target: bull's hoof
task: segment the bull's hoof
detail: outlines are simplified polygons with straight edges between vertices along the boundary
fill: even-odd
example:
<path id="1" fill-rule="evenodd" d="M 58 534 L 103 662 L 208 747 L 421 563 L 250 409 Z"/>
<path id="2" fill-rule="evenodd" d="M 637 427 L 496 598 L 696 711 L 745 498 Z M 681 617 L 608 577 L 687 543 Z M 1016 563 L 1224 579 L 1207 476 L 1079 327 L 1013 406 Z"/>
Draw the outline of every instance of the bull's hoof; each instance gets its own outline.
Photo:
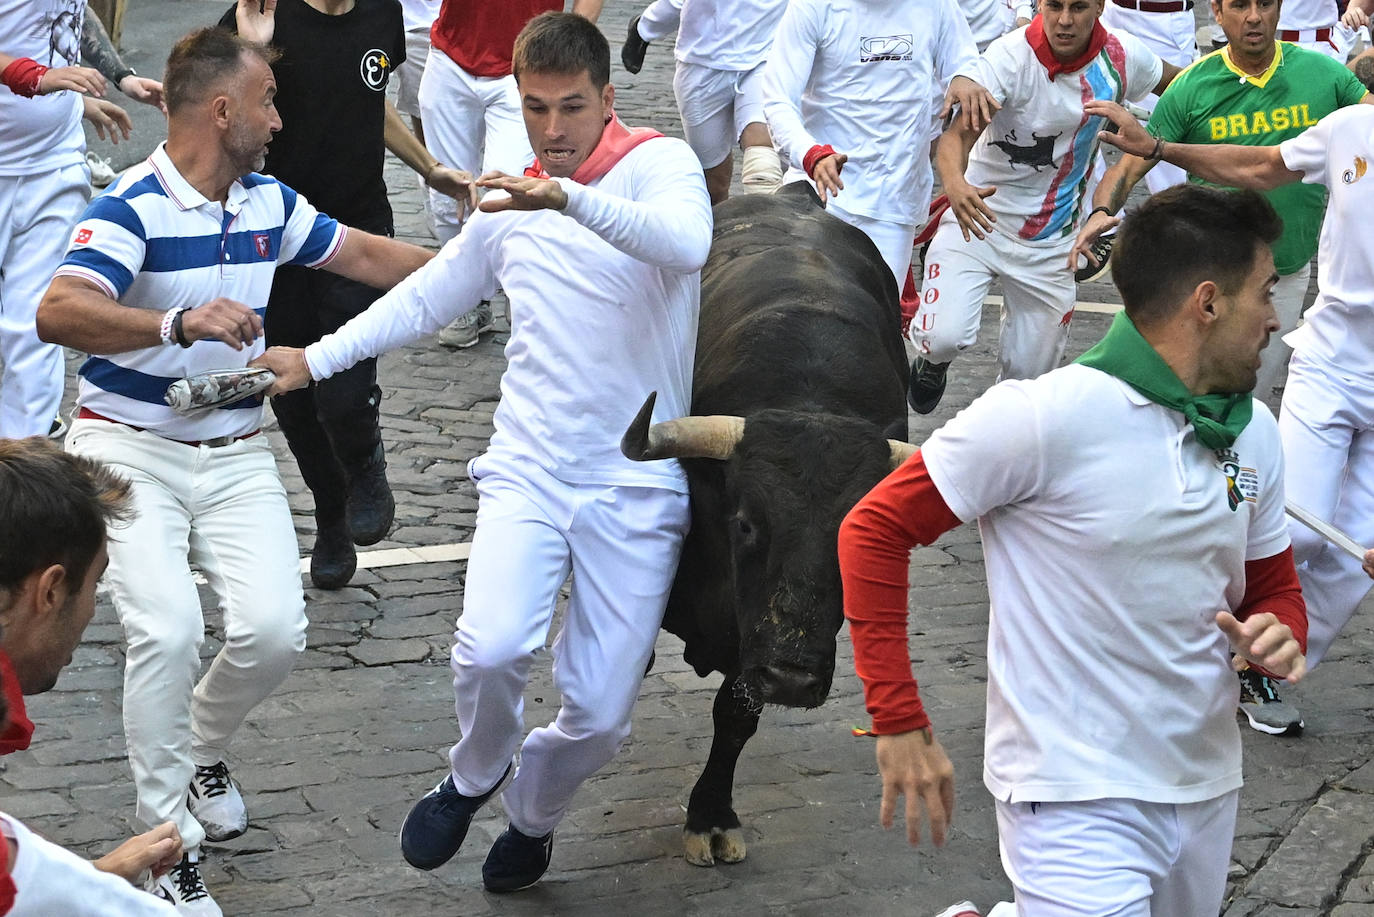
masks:
<path id="1" fill-rule="evenodd" d="M 708 832 L 684 831 L 684 841 L 686 860 L 693 865 L 708 867 L 715 865 L 717 860 L 730 864 L 741 862 L 746 857 L 747 851 L 742 828 L 725 829 L 713 828 Z"/>

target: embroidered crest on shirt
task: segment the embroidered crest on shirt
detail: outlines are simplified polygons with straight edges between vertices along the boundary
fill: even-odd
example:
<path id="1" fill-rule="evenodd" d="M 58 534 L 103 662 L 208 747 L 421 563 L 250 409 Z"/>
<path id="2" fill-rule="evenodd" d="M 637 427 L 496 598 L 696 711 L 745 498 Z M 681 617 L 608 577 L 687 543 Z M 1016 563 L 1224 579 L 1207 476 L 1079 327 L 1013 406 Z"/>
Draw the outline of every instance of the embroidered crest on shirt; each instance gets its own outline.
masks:
<path id="1" fill-rule="evenodd" d="M 1345 170 L 1342 175 L 1342 181 L 1347 184 L 1353 184 L 1366 174 L 1368 163 L 1363 157 L 1355 156 L 1353 168 Z"/>
<path id="2" fill-rule="evenodd" d="M 870 63 L 884 61 L 911 61 L 914 45 L 913 35 L 907 34 L 865 37 L 860 38 L 860 63 Z"/>
<path id="3" fill-rule="evenodd" d="M 1007 132 L 1002 141 L 991 141 L 991 145 L 998 148 L 1009 157 L 1010 163 L 1014 165 L 1029 165 L 1037 172 L 1046 167 L 1053 167 L 1053 153 L 1055 141 L 1061 134 L 1043 136 L 1032 132 L 1032 144 L 1028 146 L 1019 145 L 1015 130 Z"/>
<path id="4" fill-rule="evenodd" d="M 1229 449 L 1223 449 L 1216 452 L 1219 466 L 1226 480 L 1226 490 L 1228 505 L 1232 511 L 1236 511 L 1242 502 L 1256 503 L 1259 492 L 1259 479 L 1256 469 L 1241 466 L 1237 453 Z"/>
<path id="5" fill-rule="evenodd" d="M 382 91 L 386 86 L 391 65 L 388 55 L 380 49 L 371 49 L 364 53 L 360 63 L 360 75 L 365 85 L 375 91 Z"/>
<path id="6" fill-rule="evenodd" d="M 253 233 L 253 239 L 255 248 L 259 256 L 265 259 L 269 257 L 271 248 L 270 241 L 270 236 L 266 233 Z"/>

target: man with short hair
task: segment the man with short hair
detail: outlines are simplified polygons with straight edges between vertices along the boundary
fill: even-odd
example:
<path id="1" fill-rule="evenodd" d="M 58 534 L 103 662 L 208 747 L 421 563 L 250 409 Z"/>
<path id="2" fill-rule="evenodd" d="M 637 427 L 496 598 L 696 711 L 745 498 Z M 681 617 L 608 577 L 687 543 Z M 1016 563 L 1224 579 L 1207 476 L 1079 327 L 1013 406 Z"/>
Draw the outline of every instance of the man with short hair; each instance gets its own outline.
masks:
<path id="1" fill-rule="evenodd" d="M 95 461 L 68 454 L 44 438 L 0 439 L 0 710 L 0 755 L 28 748 L 33 729 L 23 697 L 52 690 L 94 613 L 96 586 L 107 565 L 107 526 L 127 521 L 133 513 L 130 483 Z M 161 876 L 181 857 L 181 842 L 174 825 L 167 823 L 131 839 L 92 864 L 39 837 L 14 817 L 0 812 L 0 900 L 5 896 L 4 879 L 10 880 L 14 915 L 160 915 L 174 913 L 170 907 L 131 885 L 146 871 Z"/>
<path id="2" fill-rule="evenodd" d="M 291 513 L 270 447 L 261 433 L 262 403 L 252 399 L 189 415 L 176 413 L 164 400 L 170 382 L 205 371 L 242 368 L 262 350 L 262 314 L 279 263 L 321 268 L 370 285 L 387 289 L 432 257 L 425 249 L 348 228 L 320 213 L 292 189 L 260 173 L 272 134 L 279 129 L 270 51 L 220 29 L 202 29 L 180 40 L 169 55 L 165 83 L 169 139 L 89 206 L 37 314 L 40 336 L 92 354 L 81 368 L 77 418 L 68 436 L 67 449 L 112 464 L 132 480 L 138 517 L 110 551 L 109 586 L 128 641 L 124 709 L 126 736 L 138 794 L 137 817 L 148 825 L 171 819 L 181 832 L 188 852 L 166 883 L 184 914 L 219 915 L 198 870 L 201 841 L 230 838 L 246 831 L 247 814 L 225 760 L 230 739 L 251 709 L 281 683 L 305 645 L 306 620 Z M 225 642 L 197 684 L 205 623 L 189 561 L 203 571 L 224 610 Z"/>
<path id="3" fill-rule="evenodd" d="M 1269 147 L 1296 136 L 1328 114 L 1347 105 L 1374 100 L 1352 72 L 1325 54 L 1274 39 L 1280 8 L 1280 0 L 1213 0 L 1213 12 L 1228 37 L 1228 45 L 1193 64 L 1160 98 L 1148 125 L 1151 133 L 1167 143 L 1229 143 Z M 1321 188 L 1293 186 L 1265 192 L 1283 219 L 1284 232 L 1274 247 L 1280 281 L 1274 292 L 1282 335 L 1296 328 L 1304 303 L 1326 197 Z M 1094 208 L 1082 225 L 1069 260 L 1090 256 L 1093 242 L 1112 226 L 1131 189 L 1161 160 L 1124 155 L 1105 173 L 1093 196 Z M 1280 338 L 1265 354 L 1256 392 L 1267 399 L 1278 382 L 1291 350 Z"/>
<path id="4" fill-rule="evenodd" d="M 418 101 L 424 122 L 426 147 L 442 162 L 477 176 L 493 170 L 518 175 L 534 158 L 520 118 L 521 103 L 512 71 L 512 45 L 518 33 L 527 22 L 544 11 L 563 11 L 566 0 L 443 0 L 431 31 L 431 50 L 419 88 Z M 463 349 L 478 344 L 481 334 L 491 330 L 494 323 L 490 299 L 496 290 L 488 290 L 478 308 L 467 311 L 438 334 L 440 344 Z M 435 236 L 442 244 L 455 236 L 464 225 L 466 211 L 449 196 L 432 190 L 428 198 Z M 572 0 L 571 10 L 595 23 L 603 6 L 603 0 Z"/>
<path id="5" fill-rule="evenodd" d="M 1374 473 L 1374 274 L 1374 246 L 1366 229 L 1374 202 L 1374 176 L 1370 176 L 1370 137 L 1374 135 L 1374 107 L 1358 104 L 1327 115 L 1315 126 L 1277 145 L 1206 144 L 1159 142 L 1121 109 L 1104 105 L 1100 111 L 1120 126 L 1121 135 L 1108 141 L 1135 155 L 1147 148 L 1209 182 L 1266 190 L 1303 181 L 1329 193 L 1318 253 L 1319 293 L 1303 324 L 1287 338 L 1294 351 L 1278 419 L 1288 473 L 1285 483 L 1287 499 L 1366 545 L 1374 544 L 1374 497 L 1368 483 Z M 1364 565 L 1296 521 L 1288 526 L 1310 619 L 1309 667 L 1319 664 L 1368 591 L 1374 571 L 1374 551 L 1366 556 Z M 1279 702 L 1267 677 L 1249 698 L 1242 694 L 1242 709 L 1261 732 L 1282 733 L 1287 722 L 1302 720 L 1290 703 L 1285 717 L 1268 716 L 1267 705 Z"/>
<path id="6" fill-rule="evenodd" d="M 630 712 L 660 625 L 689 516 L 686 478 L 676 462 L 634 463 L 617 446 L 635 405 L 657 390 L 657 420 L 689 413 L 700 274 L 710 246 L 711 210 L 699 164 L 687 144 L 646 129 L 628 129 L 613 115 L 609 44 L 593 24 L 579 15 L 553 12 L 536 16 L 515 41 L 513 61 L 529 140 L 539 159 L 525 176 L 494 174 L 478 180 L 490 192 L 465 228 L 430 265 L 333 334 L 301 351 L 275 347 L 257 362 L 277 372 L 277 388 L 294 388 L 416 339 L 478 304 L 484 292 L 499 281 L 511 299 L 514 324 L 490 449 L 468 463 L 480 504 L 451 662 L 461 737 L 449 754 L 450 768 L 436 788 L 416 803 L 401 830 L 402 853 L 418 869 L 435 869 L 459 851 L 474 813 L 502 789 L 510 824 L 493 845 L 483 867 L 483 883 L 490 892 L 510 892 L 536 884 L 551 862 L 552 836 L 582 782 L 612 759 L 630 731 Z M 572 584 L 561 631 L 553 643 L 554 680 L 563 700 L 557 718 L 521 740 L 523 693 L 530 666 L 546 640 L 560 588 L 571 572 Z"/>
<path id="7" fill-rule="evenodd" d="M 1104 0 L 1040 0 L 1039 13 L 1029 25 L 995 40 L 978 60 L 962 73 L 988 88 L 1001 107 L 986 128 L 978 131 L 961 120 L 941 136 L 935 158 L 950 208 L 940 219 L 925 257 L 919 310 L 907 332 L 919 355 L 912 363 L 908 397 L 916 413 L 930 414 L 943 397 L 949 363 L 977 341 L 984 301 L 995 277 L 1001 280 L 1005 297 L 999 334 L 999 380 L 1034 377 L 1056 367 L 1064 353 L 1076 300 L 1075 275 L 1063 269 L 1097 149 L 1098 122 L 1083 115 L 1084 100 L 1095 98 L 1139 100 L 1166 87 L 1179 69 L 1159 58 L 1135 36 L 1108 30 L 1099 22 Z"/>
<path id="8" fill-rule="evenodd" d="M 888 827 L 903 795 L 908 840 L 918 843 L 924 806 L 935 843 L 942 844 L 954 804 L 953 768 L 933 733 L 912 674 L 907 626 L 908 552 L 966 520 L 980 523 L 990 601 L 984 783 L 995 798 L 1002 861 L 1016 898 L 993 909 L 988 917 L 1106 914 L 1194 917 L 1218 912 L 1225 889 L 1241 776 L 1241 746 L 1229 652 L 1292 682 L 1303 676 L 1306 620 L 1284 516 L 1283 459 L 1273 415 L 1250 395 L 1262 350 L 1277 324 L 1268 293 L 1276 279 L 1270 247 L 1281 224 L 1260 195 L 1180 185 L 1152 197 L 1121 224 L 1112 271 L 1124 304 L 1104 339 L 1075 363 L 1030 380 L 998 383 L 934 435 L 851 510 L 839 533 L 840 565 L 857 671 L 864 685 L 882 784 L 881 823 Z M 943 911 L 944 917 L 976 917 L 976 907 L 967 901 Z"/>

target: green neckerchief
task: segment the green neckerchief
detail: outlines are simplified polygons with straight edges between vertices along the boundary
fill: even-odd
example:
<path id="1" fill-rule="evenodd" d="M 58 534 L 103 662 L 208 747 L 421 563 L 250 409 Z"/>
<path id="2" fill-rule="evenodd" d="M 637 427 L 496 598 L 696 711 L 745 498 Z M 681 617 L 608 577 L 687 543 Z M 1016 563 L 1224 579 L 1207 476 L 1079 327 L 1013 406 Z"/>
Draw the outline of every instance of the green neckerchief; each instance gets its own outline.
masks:
<path id="1" fill-rule="evenodd" d="M 1196 438 L 1203 445 L 1214 450 L 1232 446 L 1252 417 L 1252 397 L 1250 393 L 1194 396 L 1136 328 L 1124 312 L 1117 314 L 1103 339 L 1074 362 L 1097 369 L 1121 379 L 1153 402 L 1181 413 L 1194 428 Z"/>

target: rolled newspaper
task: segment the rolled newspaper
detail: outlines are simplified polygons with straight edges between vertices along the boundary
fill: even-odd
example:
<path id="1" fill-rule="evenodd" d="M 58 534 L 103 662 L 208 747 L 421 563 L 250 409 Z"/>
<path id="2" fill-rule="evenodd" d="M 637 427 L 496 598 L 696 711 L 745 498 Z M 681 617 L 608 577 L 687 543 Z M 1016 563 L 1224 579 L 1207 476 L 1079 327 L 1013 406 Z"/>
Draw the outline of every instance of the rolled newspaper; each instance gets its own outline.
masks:
<path id="1" fill-rule="evenodd" d="M 175 411 L 182 414 L 228 405 L 259 394 L 271 386 L 276 378 L 272 371 L 264 368 L 238 368 L 204 372 L 173 382 L 168 388 L 164 396 L 165 402 Z"/>

